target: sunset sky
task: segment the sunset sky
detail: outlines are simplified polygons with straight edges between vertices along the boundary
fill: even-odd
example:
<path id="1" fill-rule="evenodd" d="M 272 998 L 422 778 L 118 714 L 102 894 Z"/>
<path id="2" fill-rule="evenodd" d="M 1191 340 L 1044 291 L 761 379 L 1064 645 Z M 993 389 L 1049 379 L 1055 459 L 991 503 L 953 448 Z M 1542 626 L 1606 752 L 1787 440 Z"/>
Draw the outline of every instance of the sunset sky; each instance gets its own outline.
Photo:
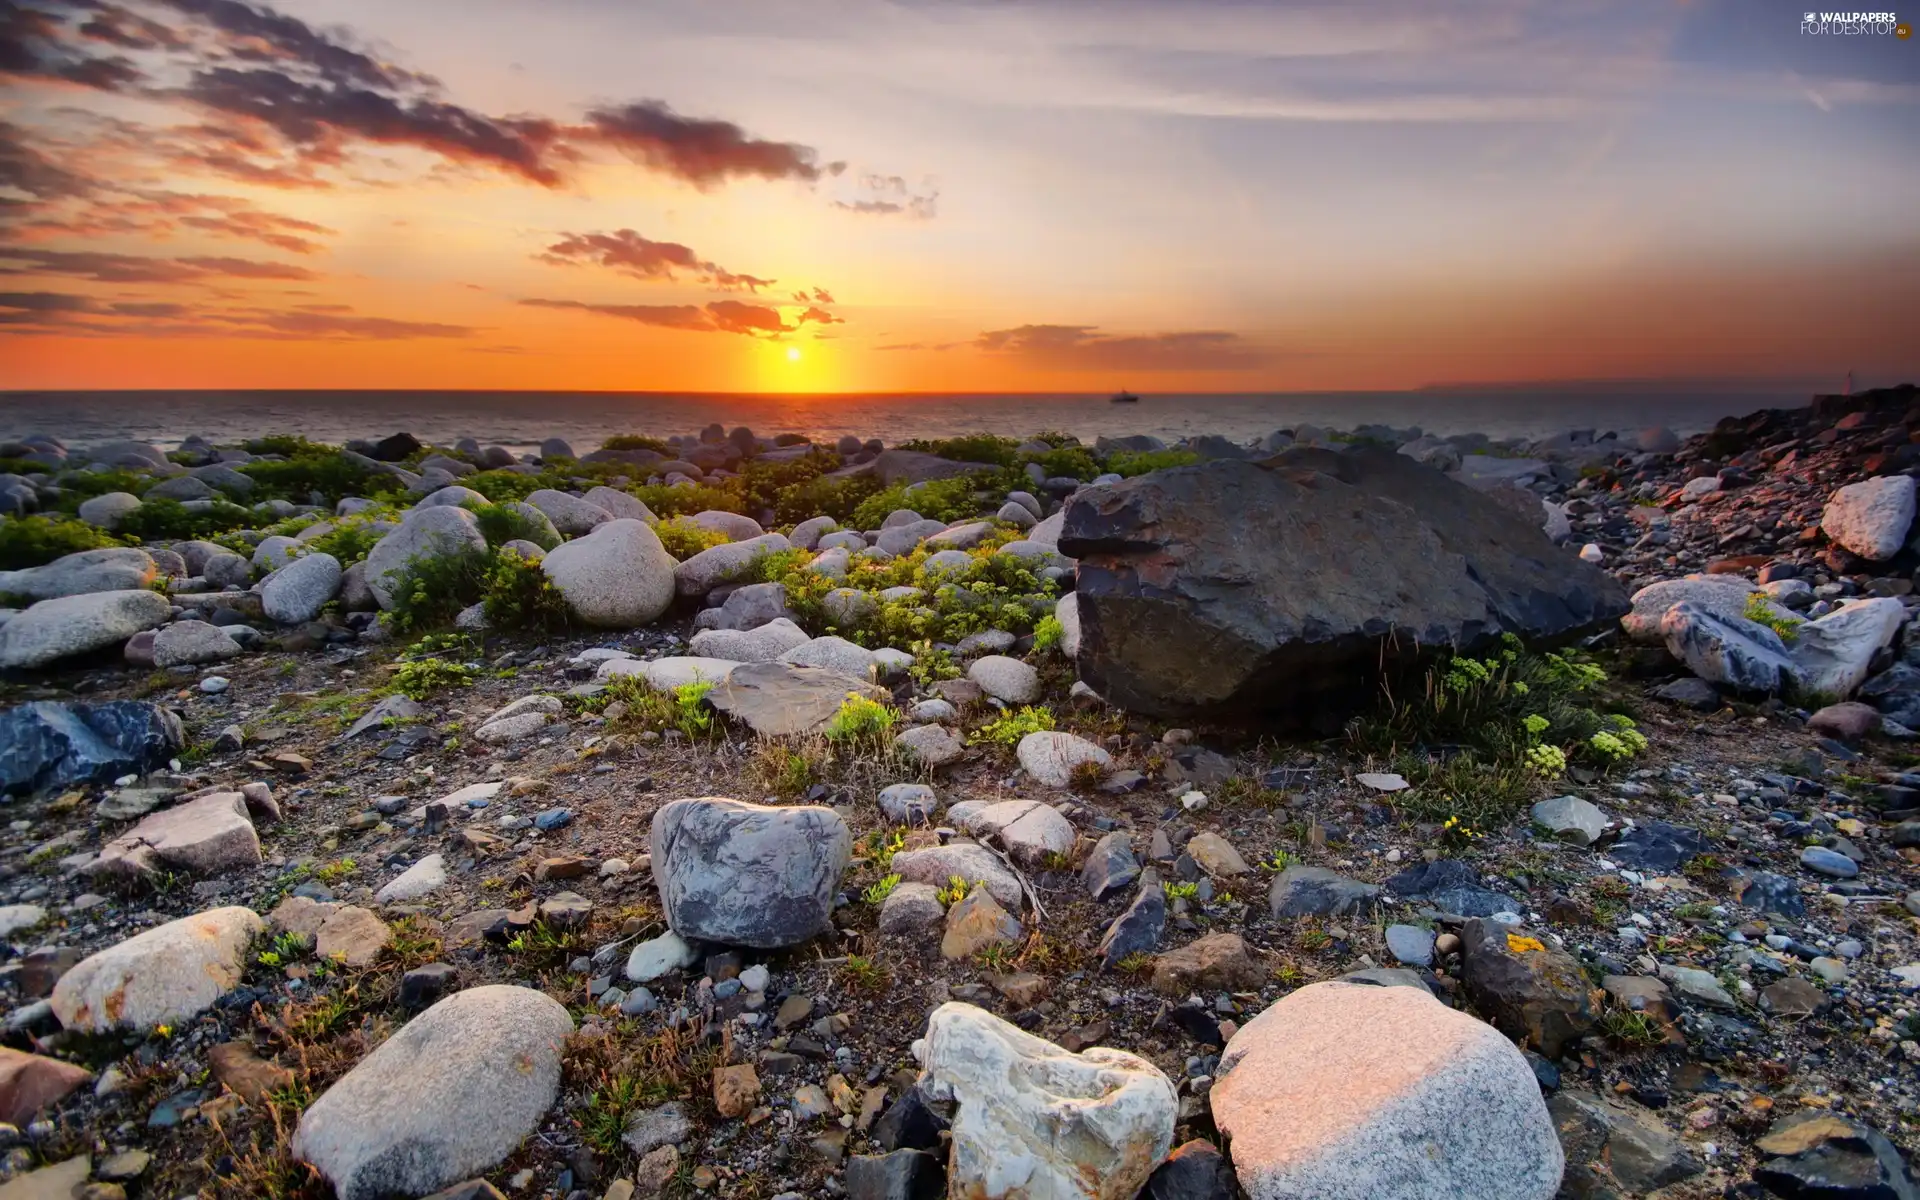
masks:
<path id="1" fill-rule="evenodd" d="M 1248 391 L 1406 388 L 1437 382 L 1679 378 L 1920 379 L 1920 37 L 1803 35 L 1801 9 L 1771 0 L 1305 3 L 1210 0 L 279 0 L 0 0 L 0 388 L 361 387 L 806 391 Z"/>

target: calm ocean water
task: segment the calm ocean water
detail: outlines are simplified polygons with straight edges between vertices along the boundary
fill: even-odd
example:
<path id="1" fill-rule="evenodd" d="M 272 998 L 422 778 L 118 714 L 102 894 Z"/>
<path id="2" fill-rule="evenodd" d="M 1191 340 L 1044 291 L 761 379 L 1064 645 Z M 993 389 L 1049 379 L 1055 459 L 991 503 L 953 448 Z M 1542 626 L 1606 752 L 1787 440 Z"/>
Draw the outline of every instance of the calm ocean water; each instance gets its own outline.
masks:
<path id="1" fill-rule="evenodd" d="M 763 436 L 792 432 L 830 440 L 847 433 L 889 442 L 981 432 L 1015 436 L 1056 429 L 1083 437 L 1144 433 L 1170 439 L 1215 433 L 1243 441 L 1304 423 L 1342 430 L 1373 422 L 1443 434 L 1481 432 L 1493 437 L 1541 437 L 1581 428 L 1627 432 L 1662 424 L 1684 435 L 1711 427 L 1720 417 L 1808 403 L 1807 390 L 1759 385 L 1738 388 L 1576 387 L 1525 390 L 1147 395 L 1137 404 L 1112 404 L 1105 395 L 813 395 L 422 391 L 176 391 L 0 393 L 0 440 L 45 432 L 77 446 L 120 437 L 171 443 L 196 433 L 219 443 L 267 434 L 297 434 L 332 443 L 404 430 L 431 442 L 449 444 L 463 436 L 520 449 L 557 435 L 583 454 L 614 433 L 662 436 L 696 432 L 709 422 L 748 426 Z"/>

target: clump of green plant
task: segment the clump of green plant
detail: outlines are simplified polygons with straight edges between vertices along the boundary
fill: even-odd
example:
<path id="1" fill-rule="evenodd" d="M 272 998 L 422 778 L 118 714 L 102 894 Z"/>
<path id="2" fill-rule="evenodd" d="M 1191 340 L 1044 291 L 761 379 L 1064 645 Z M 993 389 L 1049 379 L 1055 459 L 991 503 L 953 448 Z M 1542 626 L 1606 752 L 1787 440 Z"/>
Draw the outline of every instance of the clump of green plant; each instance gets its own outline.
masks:
<path id="1" fill-rule="evenodd" d="M 961 875 L 950 875 L 946 886 L 936 893 L 936 898 L 943 907 L 949 907 L 965 899 L 975 887 L 980 887 L 985 885 L 977 881 L 971 884 Z"/>
<path id="2" fill-rule="evenodd" d="M 886 489 L 884 483 L 875 475 L 854 475 L 835 479 L 825 475 L 781 489 L 774 505 L 776 520 L 784 524 L 795 524 L 816 516 L 827 516 L 842 524 L 850 521 L 861 503 Z"/>
<path id="3" fill-rule="evenodd" d="M 197 539 L 252 525 L 258 520 L 251 510 L 224 500 L 210 500 L 208 508 L 198 511 L 187 509 L 181 501 L 163 497 L 144 499 L 139 507 L 123 515 L 115 527 L 123 535 L 143 541 L 163 541 Z"/>
<path id="4" fill-rule="evenodd" d="M 1770 601 L 1764 592 L 1755 592 L 1748 595 L 1743 614 L 1746 618 L 1771 630 L 1785 643 L 1792 645 L 1799 636 L 1798 627 L 1803 623 L 1800 619 L 1783 614 Z"/>
<path id="5" fill-rule="evenodd" d="M 1198 454 L 1190 450 L 1168 449 L 1153 451 L 1118 451 L 1107 456 L 1106 471 L 1126 477 L 1133 477 L 1164 469 L 1189 465 L 1199 461 Z"/>
<path id="6" fill-rule="evenodd" d="M 875 992 L 884 990 L 888 986 L 889 976 L 885 969 L 870 957 L 855 954 L 849 955 L 841 970 L 842 977 L 849 987 L 855 990 Z"/>
<path id="7" fill-rule="evenodd" d="M 1258 865 L 1260 869 L 1277 874 L 1299 864 L 1300 860 L 1297 855 L 1283 848 L 1278 848 L 1266 859 L 1261 861 Z"/>
<path id="8" fill-rule="evenodd" d="M 422 701 L 437 693 L 450 688 L 470 686 L 478 677 L 478 670 L 470 665 L 438 659 L 424 659 L 401 663 L 392 676 L 391 689 L 416 701 Z"/>
<path id="9" fill-rule="evenodd" d="M 410 559 L 399 573 L 401 577 L 393 592 L 394 605 L 385 618 L 389 628 L 403 636 L 425 631 L 448 624 L 461 610 L 478 601 L 484 593 L 493 557 L 489 552 L 468 550 L 457 553 L 420 556 Z"/>
<path id="10" fill-rule="evenodd" d="M 125 540 L 81 521 L 62 517 L 34 515 L 36 516 L 0 518 L 0 570 L 19 570 L 41 565 L 66 555 L 87 550 L 127 545 Z"/>
<path id="11" fill-rule="evenodd" d="M 915 439 L 902 443 L 901 449 L 932 454 L 954 461 L 986 463 L 1001 466 L 1012 466 L 1017 460 L 1018 442 L 1012 438 L 981 434 L 937 440 Z"/>
<path id="12" fill-rule="evenodd" d="M 602 449 L 617 451 L 649 450 L 671 457 L 674 453 L 668 442 L 653 436 L 629 434 L 619 434 L 608 438 L 602 444 Z"/>
<path id="13" fill-rule="evenodd" d="M 1631 1049 L 1645 1049 L 1660 1045 L 1667 1039 L 1658 1021 L 1648 1013 L 1616 1008 L 1610 1008 L 1601 1015 L 1600 1030 L 1612 1042 Z"/>
<path id="14" fill-rule="evenodd" d="M 961 677 L 962 672 L 949 650 L 935 647 L 930 641 L 924 639 L 912 646 L 914 662 L 909 671 L 913 679 L 923 688 L 930 687 L 934 682 Z"/>
<path id="15" fill-rule="evenodd" d="M 345 567 L 364 560 L 376 544 L 400 517 L 396 510 L 383 506 L 335 520 L 333 529 L 312 539 L 307 543 L 313 552 L 331 555 Z"/>
<path id="16" fill-rule="evenodd" d="M 284 458 L 262 458 L 239 465 L 235 468 L 255 481 L 255 498 L 281 498 L 303 503 L 316 497 L 329 506 L 348 496 L 371 497 L 399 489 L 398 479 L 335 447 L 302 441 L 288 445 Z"/>
<path id="17" fill-rule="evenodd" d="M 684 561 L 703 551 L 727 542 L 729 538 L 723 533 L 702 527 L 680 518 L 653 523 L 652 528 L 669 554 L 678 561 Z"/>
<path id="18" fill-rule="evenodd" d="M 1174 881 L 1167 884 L 1164 889 L 1166 896 L 1170 899 L 1187 899 L 1191 900 L 1197 897 L 1199 888 L 1197 882 Z"/>
<path id="19" fill-rule="evenodd" d="M 854 693 L 849 694 L 823 731 L 825 737 L 832 743 L 880 745 L 890 734 L 897 716 L 891 708 L 879 702 Z"/>
<path id="20" fill-rule="evenodd" d="M 906 509 L 917 512 L 924 518 L 950 522 L 978 515 L 985 507 L 986 499 L 1004 500 L 1006 491 L 1030 483 L 1022 473 L 1009 470 L 990 475 L 968 475 L 930 481 L 915 485 L 896 485 L 864 499 L 852 512 L 847 523 L 851 528 L 865 530 L 878 529 L 892 511 Z"/>
<path id="21" fill-rule="evenodd" d="M 640 1079 L 624 1075 L 604 1080 L 603 1085 L 588 1093 L 583 1114 L 578 1120 L 583 1140 L 603 1155 L 616 1155 L 624 1149 L 622 1141 L 632 1116 L 646 1105 L 646 1098 Z"/>
<path id="22" fill-rule="evenodd" d="M 1037 653 L 1045 653 L 1056 649 L 1060 644 L 1064 636 L 1064 628 L 1056 615 L 1048 614 L 1035 623 L 1033 633 L 1033 650 Z"/>
<path id="23" fill-rule="evenodd" d="M 705 737 L 715 731 L 715 712 L 705 701 L 714 686 L 712 681 L 698 679 L 673 688 L 672 697 L 676 727 L 690 738 Z"/>
<path id="24" fill-rule="evenodd" d="M 982 726 L 974 735 L 974 742 L 990 742 L 1008 747 L 1015 747 L 1025 737 L 1033 733 L 1050 731 L 1055 728 L 1055 719 L 1051 709 L 1044 706 L 1023 706 L 1019 709 L 1007 712 Z"/>
<path id="25" fill-rule="evenodd" d="M 514 540 L 524 540 L 549 551 L 559 545 L 561 540 L 549 521 L 540 519 L 516 506 L 515 501 L 485 504 L 471 502 L 462 506 L 474 514 L 478 526 L 488 545 L 496 547 Z"/>
<path id="26" fill-rule="evenodd" d="M 750 773 L 760 787 L 782 798 L 798 798 L 816 781 L 816 765 L 813 757 L 799 748 L 778 743 L 762 743 L 749 766 Z"/>
<path id="27" fill-rule="evenodd" d="M 900 884 L 902 877 L 896 873 L 886 875 L 863 891 L 863 900 L 869 905 L 880 906 Z"/>
<path id="28" fill-rule="evenodd" d="M 898 830 L 874 830 L 867 835 L 862 844 L 862 852 L 882 874 L 889 873 L 894 855 L 905 848 L 905 835 Z"/>
<path id="29" fill-rule="evenodd" d="M 276 968 L 298 961 L 305 956 L 310 947 L 308 936 L 288 930 L 274 938 L 267 949 L 255 956 L 257 962 L 270 968 Z"/>
<path id="30" fill-rule="evenodd" d="M 537 562 L 512 550 L 501 550 L 493 556 L 486 573 L 482 602 L 488 624 L 494 628 L 534 630 L 550 633 L 564 633 L 572 627 L 573 613 L 564 596 Z"/>
<path id="31" fill-rule="evenodd" d="M 1084 481 L 1090 480 L 1103 473 L 1101 465 L 1090 450 L 1080 445 L 1056 447 L 1044 453 L 1029 456 L 1029 460 L 1038 463 L 1049 478 L 1068 477 Z"/>

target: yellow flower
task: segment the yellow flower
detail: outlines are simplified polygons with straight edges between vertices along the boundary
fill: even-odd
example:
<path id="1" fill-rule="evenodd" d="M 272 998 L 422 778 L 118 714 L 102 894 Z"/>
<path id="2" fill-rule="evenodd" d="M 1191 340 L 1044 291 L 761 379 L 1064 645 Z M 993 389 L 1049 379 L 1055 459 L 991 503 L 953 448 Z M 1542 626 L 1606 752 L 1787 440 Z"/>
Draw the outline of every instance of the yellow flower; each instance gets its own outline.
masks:
<path id="1" fill-rule="evenodd" d="M 1509 932 L 1507 936 L 1507 945 L 1510 952 L 1521 953 L 1546 950 L 1543 943 L 1534 938 Z"/>

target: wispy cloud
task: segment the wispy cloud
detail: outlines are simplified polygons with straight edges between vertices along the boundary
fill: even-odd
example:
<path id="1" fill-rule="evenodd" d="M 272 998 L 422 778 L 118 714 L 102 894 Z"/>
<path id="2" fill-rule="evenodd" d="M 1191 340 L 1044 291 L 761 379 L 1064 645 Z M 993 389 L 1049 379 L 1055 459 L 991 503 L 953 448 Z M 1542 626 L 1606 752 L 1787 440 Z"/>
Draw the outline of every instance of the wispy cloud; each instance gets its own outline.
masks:
<path id="1" fill-rule="evenodd" d="M 1186 331 L 1131 335 L 1107 335 L 1092 326 L 1032 324 L 981 333 L 972 344 L 982 352 L 1020 358 L 1045 369 L 1103 369 L 1149 371 L 1197 371 L 1243 369 L 1267 363 L 1272 356 L 1249 344 L 1237 333 L 1214 330 Z"/>
<path id="2" fill-rule="evenodd" d="M 806 324 L 840 323 L 839 319 L 818 308 L 809 308 L 789 322 L 777 307 L 730 300 L 715 301 L 702 305 L 635 305 L 585 302 L 565 299 L 529 298 L 518 301 L 523 306 L 586 312 L 658 327 L 685 331 L 729 333 L 749 336 L 774 338 L 797 332 Z"/>
<path id="3" fill-rule="evenodd" d="M 702 258 L 684 244 L 650 240 L 629 228 L 606 233 L 568 233 L 536 257 L 542 262 L 563 266 L 597 264 L 636 278 L 673 282 L 677 272 L 691 280 L 724 290 L 756 291 L 774 285 L 777 280 L 732 272 Z"/>

